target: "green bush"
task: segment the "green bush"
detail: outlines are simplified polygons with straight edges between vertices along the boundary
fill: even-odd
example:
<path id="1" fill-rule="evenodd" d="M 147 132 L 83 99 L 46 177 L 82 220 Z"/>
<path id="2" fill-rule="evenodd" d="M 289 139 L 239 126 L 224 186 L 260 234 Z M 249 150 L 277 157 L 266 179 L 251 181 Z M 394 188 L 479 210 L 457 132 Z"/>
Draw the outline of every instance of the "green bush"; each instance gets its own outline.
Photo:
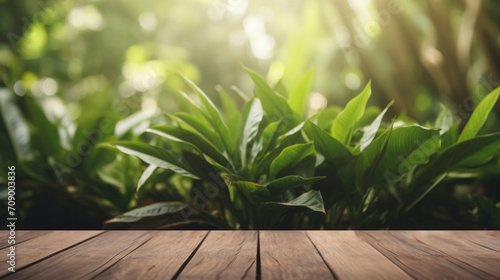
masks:
<path id="1" fill-rule="evenodd" d="M 391 122 L 383 122 L 391 104 L 377 115 L 372 109 L 364 110 L 371 94 L 370 84 L 341 111 L 332 106 L 307 119 L 302 119 L 310 84 L 310 72 L 299 80 L 288 100 L 271 88 L 264 79 L 251 70 L 246 69 L 254 83 L 256 97 L 243 97 L 245 103 L 241 111 L 221 89 L 220 93 L 225 105 L 221 113 L 201 89 L 186 78 L 197 99 L 182 93 L 191 105 L 192 113 L 167 114 L 170 124 L 150 127 L 147 131 L 157 136 L 150 138 L 150 142 L 124 141 L 107 143 L 127 154 L 137 156 L 149 165 L 139 181 L 138 189 L 153 178 L 156 169 L 168 169 L 177 176 L 190 178 L 190 183 L 176 186 L 188 195 L 184 201 L 158 203 L 126 213 L 108 222 L 107 228 L 179 228 L 186 227 L 252 229 L 281 229 L 389 228 L 408 218 L 408 213 L 448 177 L 466 176 L 470 171 L 484 166 L 494 158 L 500 148 L 500 133 L 477 136 L 500 95 L 500 87 L 482 100 L 461 132 L 450 110 L 445 107 L 433 125 L 422 126 L 403 117 L 393 118 Z M 476 211 L 483 226 L 493 228 L 499 226 L 494 220 L 500 209 L 482 196 L 475 193 Z"/>

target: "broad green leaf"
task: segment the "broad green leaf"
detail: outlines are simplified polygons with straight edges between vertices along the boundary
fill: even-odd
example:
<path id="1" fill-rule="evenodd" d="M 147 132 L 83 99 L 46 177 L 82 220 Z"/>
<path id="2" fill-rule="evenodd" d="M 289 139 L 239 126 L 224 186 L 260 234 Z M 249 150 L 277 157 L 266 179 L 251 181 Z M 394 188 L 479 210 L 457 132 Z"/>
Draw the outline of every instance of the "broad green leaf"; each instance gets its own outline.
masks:
<path id="1" fill-rule="evenodd" d="M 292 123 L 286 125 L 287 127 L 292 126 L 296 124 L 297 120 L 294 113 L 290 107 L 285 99 L 274 91 L 261 76 L 256 73 L 248 68 L 244 67 L 248 74 L 249 74 L 255 85 L 256 94 L 261 101 L 263 109 L 266 114 L 270 120 L 274 121 L 279 120 L 285 120 Z"/>
<path id="2" fill-rule="evenodd" d="M 214 129 L 219 135 L 221 139 L 225 149 L 230 156 L 234 156 L 234 150 L 230 132 L 227 126 L 222 119 L 220 114 L 215 105 L 199 87 L 187 78 L 185 76 L 184 78 L 187 82 L 193 91 L 197 94 L 200 99 L 210 118 L 211 123 Z"/>
<path id="3" fill-rule="evenodd" d="M 53 156 L 58 154 L 62 150 L 61 139 L 58 127 L 60 124 L 49 121 L 46 114 L 40 105 L 39 102 L 32 97 L 27 95 L 23 97 L 25 103 L 28 110 L 30 120 L 34 125 L 36 134 L 34 135 L 37 139 L 36 143 L 40 145 L 41 151 L 43 153 L 47 156 Z M 69 136 L 63 134 L 67 143 L 67 146 L 69 146 Z"/>
<path id="4" fill-rule="evenodd" d="M 274 89 L 274 90 L 282 96 L 285 97 L 289 95 L 288 91 L 285 85 L 284 84 L 283 79 L 281 79 L 275 84 Z"/>
<path id="5" fill-rule="evenodd" d="M 392 125 L 389 130 L 385 132 L 381 135 L 366 148 L 359 156 L 356 162 L 355 178 L 356 188 L 359 192 L 359 193 L 363 194 L 365 190 L 371 187 L 372 180 L 374 176 L 374 173 L 384 155 L 392 133 Z"/>
<path id="6" fill-rule="evenodd" d="M 201 226 L 205 228 L 210 227 L 217 229 L 229 229 L 229 226 L 223 221 L 203 211 L 192 208 L 181 202 L 161 202 L 132 210 L 106 222 L 105 221 L 104 229 L 150 229 L 188 229 L 192 227 L 195 229 Z"/>
<path id="7" fill-rule="evenodd" d="M 445 173 L 455 170 L 463 168 L 469 169 L 478 167 L 490 161 L 494 157 L 496 152 L 500 149 L 500 133 L 496 133 L 477 137 L 457 144 L 449 148 L 442 152 L 427 165 L 424 167 L 418 175 L 419 180 L 415 180 L 415 184 L 422 184 L 421 182 L 432 180 Z"/>
<path id="8" fill-rule="evenodd" d="M 440 134 L 442 135 L 449 131 L 452 127 L 454 124 L 453 115 L 451 111 L 446 107 L 443 105 L 441 105 L 442 109 L 435 122 L 434 126 L 438 128 L 441 128 Z"/>
<path id="9" fill-rule="evenodd" d="M 500 95 L 500 87 L 499 87 L 493 91 L 482 100 L 473 113 L 464 129 L 461 134 L 458 140 L 458 143 L 474 138 L 483 126 L 487 119 L 489 114 L 493 108 L 498 99 Z"/>
<path id="10" fill-rule="evenodd" d="M 298 207 L 301 208 L 305 208 L 317 212 L 321 212 L 326 214 L 323 203 L 323 199 L 319 191 L 312 190 L 312 191 L 307 192 L 296 198 L 287 202 L 266 202 L 262 204 L 277 212 L 283 211 L 284 212 L 291 210 Z"/>
<path id="11" fill-rule="evenodd" d="M 233 98 L 231 98 L 229 94 L 219 85 L 217 85 L 216 88 L 217 92 L 218 92 L 222 102 L 223 110 L 226 120 L 229 120 L 239 114 L 239 109 L 235 102 Z"/>
<path id="12" fill-rule="evenodd" d="M 224 147 L 220 138 L 216 132 L 210 128 L 210 124 L 192 114 L 180 112 L 173 115 L 178 119 L 196 131 L 199 135 L 203 137 L 216 147 L 221 151 L 225 148 Z"/>
<path id="13" fill-rule="evenodd" d="M 265 128 L 259 141 L 255 142 L 252 148 L 251 154 L 252 158 L 252 162 L 257 158 L 265 155 L 270 148 L 272 149 L 274 144 L 278 138 L 281 125 L 281 121 L 277 121 L 269 124 Z"/>
<path id="14" fill-rule="evenodd" d="M 360 144 L 360 150 L 362 153 L 375 138 L 376 134 L 378 131 L 382 122 L 384 116 L 389 108 L 393 103 L 393 100 L 377 117 L 370 126 L 366 128 Z"/>
<path id="15" fill-rule="evenodd" d="M 127 154 L 133 155 L 138 157 L 144 161 L 149 164 L 155 165 L 162 168 L 171 170 L 182 176 L 188 177 L 194 179 L 199 179 L 199 177 L 194 174 L 190 171 L 179 161 L 177 156 L 172 154 L 164 149 L 142 143 L 122 141 L 123 142 L 112 142 L 108 144 L 114 145 L 121 151 Z"/>
<path id="16" fill-rule="evenodd" d="M 320 128 L 326 130 L 330 130 L 332 126 L 334 121 L 339 114 L 342 110 L 342 108 L 337 106 L 333 106 L 327 108 L 313 116 L 312 116 L 309 120 L 315 124 Z"/>
<path id="17" fill-rule="evenodd" d="M 181 155 L 184 162 L 185 162 L 190 166 L 189 170 L 198 177 L 206 182 L 215 183 L 219 191 L 227 191 L 227 187 L 221 178 L 219 173 L 224 172 L 229 172 L 225 167 L 212 162 L 207 161 L 206 159 L 199 155 L 195 153 L 188 151 L 182 151 Z"/>
<path id="18" fill-rule="evenodd" d="M 411 126 L 399 127 L 394 129 L 388 143 L 383 157 L 378 166 L 374 172 L 373 181 L 373 185 L 384 182 L 389 183 L 399 180 L 416 166 L 427 163 L 430 157 L 437 152 L 441 144 L 439 130 L 429 129 L 416 125 Z"/>
<path id="19" fill-rule="evenodd" d="M 264 113 L 260 102 L 258 99 L 254 99 L 251 104 L 247 115 L 245 116 L 246 118 L 242 133 L 242 136 L 240 142 L 240 151 L 242 163 L 243 167 L 247 164 L 246 160 L 247 152 L 247 147 L 248 143 L 252 141 L 257 135 L 259 130 L 259 126 L 263 118 Z"/>
<path id="20" fill-rule="evenodd" d="M 118 188 L 119 191 L 123 194 L 132 194 L 135 189 L 135 183 L 138 178 L 136 171 L 140 166 L 140 160 L 134 157 L 129 156 L 125 155 L 119 159 L 98 169 L 97 172 L 98 175 L 101 180 Z"/>
<path id="21" fill-rule="evenodd" d="M 307 157 L 314 155 L 314 147 L 312 143 L 306 144 L 296 144 L 288 147 L 283 150 L 272 162 L 270 168 L 270 173 L 272 177 L 276 177 L 281 171 L 287 168 L 293 168 L 299 164 Z"/>
<path id="22" fill-rule="evenodd" d="M 364 114 L 367 102 L 371 95 L 371 85 L 372 84 L 368 83 L 364 90 L 358 96 L 353 99 L 348 103 L 343 111 L 338 115 L 333 124 L 331 131 L 331 135 L 340 142 L 348 147 L 357 122 Z"/>
<path id="23" fill-rule="evenodd" d="M 305 125 L 305 122 L 301 122 L 301 123 L 285 133 L 283 135 L 279 136 L 278 140 L 281 141 L 301 131 Z"/>
<path id="24" fill-rule="evenodd" d="M 265 201 L 267 201 L 271 198 L 271 194 L 269 190 L 265 187 L 256 183 L 239 181 L 240 182 L 235 182 L 231 185 L 235 187 L 241 192 L 256 206 Z"/>
<path id="25" fill-rule="evenodd" d="M 365 110 L 364 114 L 361 117 L 356 123 L 355 130 L 358 128 L 362 128 L 368 126 L 373 123 L 378 116 L 379 116 L 382 111 L 379 107 L 375 106 L 368 106 Z"/>
<path id="26" fill-rule="evenodd" d="M 149 165 L 144 171 L 141 176 L 139 180 L 138 179 L 137 187 L 136 191 L 140 191 L 139 190 L 146 182 L 151 176 L 158 167 L 155 165 Z"/>
<path id="27" fill-rule="evenodd" d="M 313 76 L 313 71 L 309 70 L 301 77 L 293 89 L 291 93 L 288 98 L 288 102 L 293 111 L 297 113 L 300 117 L 304 114 L 304 110 L 307 102 L 307 98 L 310 92 L 311 85 Z"/>
<path id="28" fill-rule="evenodd" d="M 327 161 L 333 163 L 337 163 L 341 164 L 347 157 L 351 156 L 350 151 L 341 143 L 326 132 L 314 124 L 308 121 L 304 129 L 308 137 L 313 141 L 317 151 L 323 155 Z"/>
<path id="29" fill-rule="evenodd" d="M 305 178 L 298 176 L 287 176 L 275 180 L 269 183 L 266 187 L 271 193 L 275 195 L 280 194 L 288 190 L 289 190 L 316 182 L 325 178 L 326 177 L 319 177 Z"/>
<path id="30" fill-rule="evenodd" d="M 160 126 L 155 126 L 146 130 L 149 132 L 151 132 L 174 141 L 181 141 L 185 142 L 190 143 L 199 149 L 203 153 L 219 163 L 225 166 L 229 163 L 227 160 L 213 145 L 208 142 L 203 138 L 197 134 L 179 127 L 168 125 L 162 125 Z"/>
<path id="31" fill-rule="evenodd" d="M 29 127 L 17 105 L 14 100 L 14 93 L 4 89 L 0 89 L 0 112 L 4 121 L 5 125 L 15 151 L 18 161 L 28 161 L 33 159 L 33 154 L 30 147 L 30 132 Z"/>
<path id="32" fill-rule="evenodd" d="M 116 123 L 116 124 L 114 132 L 115 135 L 118 139 L 122 137 L 130 130 L 141 123 L 146 121 L 152 118 L 156 113 L 156 112 L 152 110 L 147 110 L 149 111 L 140 111 L 133 114 L 123 119 Z"/>

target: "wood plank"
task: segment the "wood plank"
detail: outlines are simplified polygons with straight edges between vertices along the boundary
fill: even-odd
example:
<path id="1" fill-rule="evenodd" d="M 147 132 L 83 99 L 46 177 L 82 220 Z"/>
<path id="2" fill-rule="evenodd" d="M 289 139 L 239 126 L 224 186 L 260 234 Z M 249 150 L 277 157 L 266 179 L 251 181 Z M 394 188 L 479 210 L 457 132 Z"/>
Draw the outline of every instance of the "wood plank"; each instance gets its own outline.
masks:
<path id="1" fill-rule="evenodd" d="M 18 245 L 21 243 L 36 237 L 47 234 L 48 233 L 52 231 L 31 231 L 21 230 L 19 231 L 15 231 L 15 237 L 16 245 Z M 8 240 L 10 233 L 10 231 L 0 231 L 0 249 L 2 249 L 12 246 L 8 244 Z"/>
<path id="2" fill-rule="evenodd" d="M 126 256 L 114 265 L 110 267 L 102 273 L 98 275 L 95 279 L 127 279 L 127 277 L 135 279 L 171 279 L 200 243 L 207 234 L 207 231 L 160 231 L 154 233 L 151 239 L 145 244 L 130 254 Z"/>
<path id="3" fill-rule="evenodd" d="M 496 252 L 500 252 L 500 231 L 459 231 L 455 232 L 451 232 L 459 238 L 467 239 L 468 241 L 485 248 Z"/>
<path id="4" fill-rule="evenodd" d="M 376 232 L 357 232 L 358 236 L 366 241 L 392 261 L 411 276 L 417 279 L 499 279 L 482 271 L 464 263 L 431 246 L 418 241 L 407 232 L 385 231 L 380 231 Z"/>
<path id="5" fill-rule="evenodd" d="M 356 236 L 355 232 L 351 231 L 309 231 L 306 233 L 319 251 L 326 262 L 333 271 L 337 279 L 402 279 L 413 279 L 391 261 L 367 243 Z"/>
<path id="6" fill-rule="evenodd" d="M 261 273 L 262 279 L 334 279 L 332 274 L 314 246 L 307 236 L 305 232 L 301 231 L 260 231 L 260 245 Z"/>
<path id="7" fill-rule="evenodd" d="M 90 240 L 26 268 L 6 277 L 6 279 L 85 279 L 89 279 L 97 275 L 142 245 L 149 240 L 151 233 L 143 231 L 115 231 L 113 232 L 106 232 Z M 69 231 L 58 236 L 64 240 Z"/>
<path id="8" fill-rule="evenodd" d="M 26 241 L 15 246 L 16 248 L 16 264 L 15 269 L 17 271 L 27 266 L 74 245 L 85 241 L 97 235 L 102 233 L 102 231 L 49 231 L 42 235 L 30 235 L 34 237 Z M 12 273 L 6 269 L 10 266 L 6 262 L 2 262 L 0 270 L 0 276 Z M 9 247 L 4 249 L 0 250 L 0 255 L 4 256 L 11 251 Z M 21 236 L 28 232 L 20 232 Z M 28 233 L 26 236 L 30 236 Z"/>
<path id="9" fill-rule="evenodd" d="M 500 253 L 492 250 L 488 250 L 483 247 L 471 242 L 464 238 L 451 232 L 445 231 L 434 231 L 430 232 L 424 231 L 417 231 L 413 232 L 408 232 L 408 234 L 417 240 L 445 253 L 450 256 L 487 273 L 494 277 L 500 277 Z M 468 234 L 472 235 L 475 233 L 471 232 Z"/>
<path id="10" fill-rule="evenodd" d="M 257 243 L 258 233 L 255 231 L 211 231 L 197 252 L 179 276 L 177 279 L 255 279 L 256 275 Z"/>

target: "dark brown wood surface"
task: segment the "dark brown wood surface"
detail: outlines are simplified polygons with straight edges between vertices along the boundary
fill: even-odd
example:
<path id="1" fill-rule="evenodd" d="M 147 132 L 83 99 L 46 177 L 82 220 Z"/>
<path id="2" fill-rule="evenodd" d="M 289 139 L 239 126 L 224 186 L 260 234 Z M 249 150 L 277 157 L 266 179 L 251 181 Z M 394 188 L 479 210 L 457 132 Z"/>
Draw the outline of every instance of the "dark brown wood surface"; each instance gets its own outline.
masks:
<path id="1" fill-rule="evenodd" d="M 367 231 L 363 232 L 343 231 L 210 231 L 16 231 L 16 273 L 8 272 L 7 254 L 11 248 L 5 245 L 9 231 L 0 231 L 1 253 L 0 279 L 398 279 L 500 279 L 500 231 L 494 231 Z"/>

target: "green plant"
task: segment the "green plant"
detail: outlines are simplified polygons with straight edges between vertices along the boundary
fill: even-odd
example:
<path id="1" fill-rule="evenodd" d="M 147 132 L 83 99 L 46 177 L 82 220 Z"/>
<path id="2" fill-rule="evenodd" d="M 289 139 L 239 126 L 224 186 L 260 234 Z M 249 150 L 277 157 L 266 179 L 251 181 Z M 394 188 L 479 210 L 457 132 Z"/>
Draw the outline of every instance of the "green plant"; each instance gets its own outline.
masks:
<path id="1" fill-rule="evenodd" d="M 183 94 L 192 106 L 193 114 L 179 113 L 169 116 L 173 124 L 153 127 L 146 131 L 167 139 L 165 143 L 152 138 L 151 145 L 133 142 L 112 142 L 121 151 L 138 157 L 150 164 L 139 183 L 146 181 L 156 168 L 168 169 L 182 176 L 192 178 L 191 197 L 216 189 L 210 203 L 199 207 L 193 199 L 187 204 L 162 203 L 126 214 L 109 222 L 108 227 L 132 227 L 127 221 L 134 221 L 133 227 L 150 226 L 158 211 L 161 215 L 156 225 L 163 228 L 167 223 L 186 224 L 186 212 L 198 223 L 205 220 L 206 224 L 218 228 L 264 229 L 269 228 L 387 228 L 407 218 L 412 209 L 447 177 L 465 176 L 470 170 L 483 166 L 494 158 L 500 147 L 500 133 L 477 136 L 500 94 L 500 88 L 485 97 L 471 116 L 469 121 L 461 133 L 451 111 L 444 107 L 434 125 L 421 126 L 402 117 L 384 123 L 384 118 L 392 103 L 383 110 L 370 108 L 365 110 L 371 91 L 370 84 L 342 110 L 335 107 L 328 108 L 304 121 L 299 116 L 304 110 L 304 102 L 296 102 L 296 98 L 304 101 L 309 91 L 310 73 L 305 75 L 288 101 L 273 90 L 260 76 L 247 69 L 255 85 L 256 97 L 247 99 L 240 113 L 224 92 L 220 91 L 225 104 L 223 115 L 197 86 L 187 80 L 200 103 Z M 326 209 L 327 216 L 309 215 Z M 306 210 L 295 214 L 292 210 Z M 233 117 L 224 120 L 221 115 Z M 209 216 L 208 209 L 215 215 Z"/>
<path id="2" fill-rule="evenodd" d="M 152 127 L 146 131 L 158 135 L 164 142 L 153 139 L 152 144 L 132 142 L 116 142 L 110 143 L 126 154 L 135 155 L 150 165 L 143 174 L 138 187 L 158 168 L 168 169 L 179 175 L 192 179 L 191 192 L 194 198 L 199 198 L 202 194 L 209 198 L 212 193 L 211 211 L 216 213 L 217 220 L 206 221 L 213 226 L 228 228 L 256 229 L 261 228 L 298 227 L 307 217 L 299 214 L 310 212 L 324 212 L 321 193 L 306 187 L 324 177 L 313 177 L 316 155 L 312 143 L 307 143 L 300 132 L 304 124 L 298 114 L 304 110 L 305 102 L 294 104 L 293 109 L 284 98 L 277 93 L 256 72 L 246 69 L 255 84 L 256 97 L 244 97 L 245 103 L 240 112 L 224 91 L 220 90 L 220 94 L 225 101 L 224 114 L 221 114 L 214 104 L 200 88 L 186 78 L 196 97 L 196 101 L 186 94 L 182 93 L 192 108 L 192 114 L 184 113 L 168 114 L 172 124 Z M 208 211 L 207 204 L 199 203 L 193 198 L 189 207 L 172 207 L 168 204 L 157 204 L 157 210 L 164 214 L 162 225 L 173 220 L 178 225 L 191 223 L 199 218 L 200 213 Z M 298 83 L 294 95 L 305 100 L 309 91 L 310 80 L 304 79 Z M 119 226 L 132 216 L 137 215 L 138 211 L 129 213 L 108 223 L 109 227 Z M 182 212 L 190 217 L 181 220 L 172 218 Z M 222 115 L 232 117 L 224 120 Z M 298 215 L 287 215 L 299 211 Z M 295 217 L 296 221 L 290 221 L 290 217 Z"/>
<path id="3" fill-rule="evenodd" d="M 122 139 L 136 139 L 132 130 L 142 123 L 148 125 L 154 114 L 136 114 L 121 120 L 118 115 L 106 114 L 81 118 L 76 122 L 72 120 L 68 111 L 58 97 L 35 97 L 31 95 L 19 96 L 7 89 L 0 89 L 0 167 L 5 171 L 10 164 L 16 167 L 16 194 L 19 223 L 19 228 L 34 229 L 95 229 L 101 227 L 103 221 L 136 206 L 135 190 L 136 182 L 140 176 L 140 161 L 134 157 L 107 150 L 97 150 L 96 145 L 101 142 Z M 0 178 L 2 188 L 0 204 L 6 203 L 6 177 L 6 173 L 1 173 Z M 7 207 L 1 208 L 3 214 Z"/>
<path id="4" fill-rule="evenodd" d="M 382 120 L 388 108 L 381 112 L 370 125 L 363 127 L 358 126 L 371 93 L 369 84 L 363 92 L 349 103 L 343 111 L 338 114 L 331 127 L 330 134 L 313 123 L 309 121 L 305 129 L 309 138 L 313 141 L 318 152 L 325 157 L 324 163 L 318 166 L 316 175 L 330 174 L 327 179 L 317 184 L 325 198 L 325 206 L 328 210 L 328 219 L 327 228 L 338 228 L 346 208 L 348 215 L 348 226 L 352 228 L 375 228 L 386 227 L 407 215 L 409 211 L 451 173 L 456 174 L 480 167 L 493 159 L 500 146 L 500 133 L 477 136 L 500 94 L 500 87 L 484 98 L 472 115 L 459 137 L 458 126 L 453 120 L 453 114 L 444 107 L 433 128 L 396 120 L 383 126 Z"/>

